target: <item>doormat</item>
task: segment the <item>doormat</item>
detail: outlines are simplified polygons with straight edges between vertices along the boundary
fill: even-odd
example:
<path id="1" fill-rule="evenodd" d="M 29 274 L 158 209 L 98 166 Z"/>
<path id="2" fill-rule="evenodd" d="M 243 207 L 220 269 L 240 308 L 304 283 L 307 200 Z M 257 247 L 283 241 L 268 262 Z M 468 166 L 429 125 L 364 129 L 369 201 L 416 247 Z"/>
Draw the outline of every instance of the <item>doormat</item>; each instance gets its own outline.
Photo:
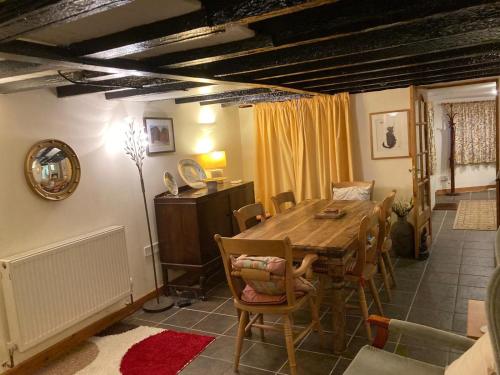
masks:
<path id="1" fill-rule="evenodd" d="M 456 202 L 449 202 L 445 203 L 436 203 L 433 209 L 434 210 L 457 210 L 457 209 L 458 206 Z"/>
<path id="2" fill-rule="evenodd" d="M 496 200 L 460 200 L 454 223 L 453 229 L 478 230 L 496 230 Z"/>

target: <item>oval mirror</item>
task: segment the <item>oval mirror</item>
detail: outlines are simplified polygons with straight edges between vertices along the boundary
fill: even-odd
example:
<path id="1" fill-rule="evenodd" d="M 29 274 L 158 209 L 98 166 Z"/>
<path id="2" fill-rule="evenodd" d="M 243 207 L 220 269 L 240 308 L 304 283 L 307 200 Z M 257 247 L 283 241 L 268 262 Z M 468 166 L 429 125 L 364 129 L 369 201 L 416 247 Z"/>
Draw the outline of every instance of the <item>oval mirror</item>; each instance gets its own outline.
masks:
<path id="1" fill-rule="evenodd" d="M 64 142 L 57 140 L 45 140 L 39 142 L 32 146 L 27 155 L 25 165 L 25 173 L 27 181 L 30 186 L 37 194 L 46 199 L 53 200 L 61 200 L 67 198 L 75 191 L 80 179 L 80 166 L 78 158 L 72 148 Z"/>

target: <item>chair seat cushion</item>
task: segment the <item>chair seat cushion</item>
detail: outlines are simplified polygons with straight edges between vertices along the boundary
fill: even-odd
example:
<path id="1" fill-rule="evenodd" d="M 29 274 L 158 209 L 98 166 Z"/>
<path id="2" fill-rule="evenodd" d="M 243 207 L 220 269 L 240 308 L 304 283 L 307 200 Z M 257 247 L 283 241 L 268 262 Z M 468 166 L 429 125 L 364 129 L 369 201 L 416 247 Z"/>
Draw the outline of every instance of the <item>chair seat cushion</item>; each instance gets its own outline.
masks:
<path id="1" fill-rule="evenodd" d="M 276 305 L 285 303 L 287 300 L 286 294 L 276 295 L 263 294 L 258 292 L 253 288 L 249 285 L 246 285 L 242 292 L 241 299 L 244 302 L 248 304 L 271 305 Z M 295 290 L 295 296 L 298 298 L 303 296 L 306 294 L 303 292 Z"/>
<path id="2" fill-rule="evenodd" d="M 367 345 L 362 348 L 358 353 L 343 375 L 403 375 L 444 375 L 444 368 L 416 360 L 405 357 L 392 353 Z"/>
<path id="3" fill-rule="evenodd" d="M 285 283 L 285 273 L 286 263 L 284 259 L 277 257 L 253 257 L 244 255 L 232 260 L 233 268 L 237 270 L 250 269 L 264 271 L 268 273 L 268 279 L 261 279 L 242 277 L 246 284 L 252 288 L 255 292 L 263 295 L 276 296 L 280 297 L 284 296 L 286 290 Z M 294 280 L 294 290 L 306 293 L 315 290 L 314 285 L 302 277 L 296 277 Z"/>
<path id="4" fill-rule="evenodd" d="M 333 188 L 333 200 L 370 200 L 371 186 L 364 187 L 356 186 L 340 188 Z"/>

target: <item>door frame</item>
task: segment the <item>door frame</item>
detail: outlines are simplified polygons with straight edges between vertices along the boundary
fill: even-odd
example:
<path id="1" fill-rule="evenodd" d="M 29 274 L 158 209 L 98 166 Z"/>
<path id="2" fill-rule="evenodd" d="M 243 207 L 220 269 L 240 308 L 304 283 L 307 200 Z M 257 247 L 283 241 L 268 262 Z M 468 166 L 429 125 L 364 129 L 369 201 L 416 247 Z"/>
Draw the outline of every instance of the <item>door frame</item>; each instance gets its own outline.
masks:
<path id="1" fill-rule="evenodd" d="M 497 173 L 496 178 L 496 197 L 497 219 L 497 229 L 500 225 L 500 153 L 500 134 L 499 136 L 500 127 L 500 77 L 490 77 L 492 78 L 487 78 L 475 80 L 458 81 L 450 83 L 439 83 L 428 85 L 410 86 L 411 112 L 412 117 L 414 120 L 414 106 L 413 95 L 416 90 L 421 89 L 429 90 L 434 89 L 451 87 L 472 85 L 486 83 L 495 83 L 495 87 L 497 92 L 496 97 L 496 135 L 495 139 L 496 157 L 496 169 Z"/>

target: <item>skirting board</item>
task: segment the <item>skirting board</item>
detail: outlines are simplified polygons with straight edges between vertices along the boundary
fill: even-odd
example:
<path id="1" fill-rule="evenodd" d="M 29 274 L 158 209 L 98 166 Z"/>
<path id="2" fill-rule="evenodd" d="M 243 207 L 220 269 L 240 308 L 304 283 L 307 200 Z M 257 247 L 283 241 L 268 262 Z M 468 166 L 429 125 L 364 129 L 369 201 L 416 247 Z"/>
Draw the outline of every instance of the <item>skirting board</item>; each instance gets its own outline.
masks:
<path id="1" fill-rule="evenodd" d="M 136 300 L 132 303 L 115 312 L 114 312 L 95 322 L 66 338 L 26 360 L 18 364 L 13 368 L 6 371 L 1 375 L 26 375 L 31 374 L 42 367 L 49 362 L 61 356 L 89 338 L 112 325 L 124 319 L 140 309 L 145 302 L 155 297 L 157 292 L 153 291 Z M 163 293 L 163 285 L 159 288 Z"/>
<path id="2" fill-rule="evenodd" d="M 455 188 L 455 192 L 459 193 L 476 192 L 494 188 L 497 186 L 495 185 L 487 185 L 483 186 L 465 187 L 458 188 Z M 435 194 L 438 195 L 445 195 L 451 190 L 449 189 L 442 189 L 440 190 L 436 190 Z"/>

